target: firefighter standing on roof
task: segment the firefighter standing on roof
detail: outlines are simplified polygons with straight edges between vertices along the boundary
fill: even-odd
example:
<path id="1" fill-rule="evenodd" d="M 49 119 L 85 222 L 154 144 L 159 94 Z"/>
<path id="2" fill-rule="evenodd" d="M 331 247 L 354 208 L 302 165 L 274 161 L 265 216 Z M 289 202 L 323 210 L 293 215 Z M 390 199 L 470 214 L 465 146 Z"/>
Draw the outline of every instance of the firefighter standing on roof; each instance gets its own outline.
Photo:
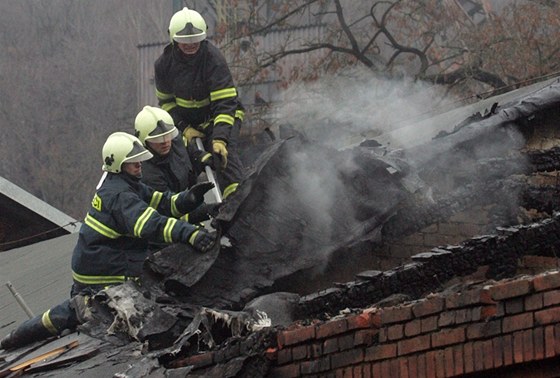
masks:
<path id="1" fill-rule="evenodd" d="M 220 50 L 206 39 L 207 24 L 199 13 L 186 7 L 172 15 L 169 26 L 170 44 L 166 46 L 162 54 L 155 62 L 155 77 L 156 93 L 160 107 L 171 114 L 187 145 L 197 137 L 203 138 L 206 150 L 212 152 L 217 158 L 214 163 L 218 172 L 218 181 L 223 192 L 224 199 L 236 190 L 243 171 L 243 167 L 237 152 L 237 141 L 244 111 L 226 61 Z"/>

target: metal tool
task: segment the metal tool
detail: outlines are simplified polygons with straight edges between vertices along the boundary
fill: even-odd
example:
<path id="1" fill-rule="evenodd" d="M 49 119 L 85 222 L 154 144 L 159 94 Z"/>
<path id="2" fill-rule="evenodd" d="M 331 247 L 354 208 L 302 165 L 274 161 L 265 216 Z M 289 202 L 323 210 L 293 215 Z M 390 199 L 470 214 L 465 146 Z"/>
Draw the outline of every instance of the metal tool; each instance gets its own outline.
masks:
<path id="1" fill-rule="evenodd" d="M 222 197 L 220 188 L 216 178 L 213 171 L 210 166 L 205 166 L 205 172 L 208 178 L 208 180 L 214 184 L 214 188 L 212 190 L 214 194 L 217 203 L 221 203 L 222 201 Z M 205 151 L 204 146 L 201 139 L 199 138 L 194 138 L 198 149 L 202 151 Z"/>

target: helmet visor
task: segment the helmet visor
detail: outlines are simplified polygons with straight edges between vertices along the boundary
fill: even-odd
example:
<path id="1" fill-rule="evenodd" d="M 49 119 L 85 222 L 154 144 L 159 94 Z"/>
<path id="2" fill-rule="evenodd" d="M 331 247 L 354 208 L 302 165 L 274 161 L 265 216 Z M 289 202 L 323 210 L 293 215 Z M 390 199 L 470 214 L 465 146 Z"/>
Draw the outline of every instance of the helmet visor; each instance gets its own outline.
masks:
<path id="1" fill-rule="evenodd" d="M 136 141 L 133 142 L 133 147 L 132 149 L 123 160 L 123 163 L 132 163 L 139 162 L 151 159 L 153 157 L 152 153 L 151 153 L 139 143 Z"/>
<path id="2" fill-rule="evenodd" d="M 155 143 L 163 143 L 171 140 L 175 138 L 178 134 L 178 130 L 174 125 L 166 123 L 159 119 L 155 128 L 146 136 L 145 141 Z"/>

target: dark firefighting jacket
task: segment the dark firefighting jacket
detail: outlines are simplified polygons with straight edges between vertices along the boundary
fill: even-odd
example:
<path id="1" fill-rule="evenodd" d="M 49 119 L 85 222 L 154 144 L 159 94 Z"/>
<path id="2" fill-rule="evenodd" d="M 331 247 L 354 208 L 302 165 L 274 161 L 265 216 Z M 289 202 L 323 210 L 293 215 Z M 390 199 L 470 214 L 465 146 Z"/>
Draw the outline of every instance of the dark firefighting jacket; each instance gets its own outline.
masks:
<path id="1" fill-rule="evenodd" d="M 189 126 L 194 127 L 215 139 L 220 139 L 228 142 L 230 133 L 236 119 L 243 120 L 244 110 L 238 98 L 238 94 L 230 71 L 226 61 L 219 49 L 205 39 L 196 54 L 192 56 L 187 56 L 180 51 L 175 43 L 165 46 L 163 54 L 155 61 L 155 78 L 156 94 L 160 106 L 171 114 L 177 127 L 182 131 Z"/>
<path id="2" fill-rule="evenodd" d="M 158 192 L 126 173 L 108 173 L 106 178 L 94 195 L 91 206 L 80 229 L 78 241 L 72 255 L 72 272 L 74 281 L 83 285 L 107 285 L 121 283 L 129 279 L 135 279 L 140 275 L 144 259 L 148 256 L 148 241 L 171 243 L 187 243 L 189 237 L 196 228 L 191 224 L 176 219 L 185 213 L 181 200 L 181 193 L 177 194 L 170 192 Z"/>
<path id="3" fill-rule="evenodd" d="M 152 158 L 142 163 L 142 177 L 141 181 L 154 189 L 162 192 L 167 191 L 171 191 L 177 193 L 187 189 L 196 183 L 196 177 L 194 169 L 184 144 L 180 137 L 173 138 L 171 150 L 166 156 L 160 156 L 154 153 Z"/>

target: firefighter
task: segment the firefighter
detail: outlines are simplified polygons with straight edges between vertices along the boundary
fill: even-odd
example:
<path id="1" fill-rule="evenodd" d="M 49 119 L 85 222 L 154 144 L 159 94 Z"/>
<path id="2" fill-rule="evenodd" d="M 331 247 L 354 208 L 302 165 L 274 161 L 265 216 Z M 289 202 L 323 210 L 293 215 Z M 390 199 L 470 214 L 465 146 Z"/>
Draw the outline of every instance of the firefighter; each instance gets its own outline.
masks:
<path id="1" fill-rule="evenodd" d="M 110 135 L 104 144 L 102 152 L 104 174 L 95 193 L 89 210 L 81 227 L 72 258 L 72 270 L 73 282 L 70 299 L 25 322 L 0 341 L 0 346 L 4 349 L 16 348 L 52 336 L 59 335 L 66 329 L 72 330 L 87 319 L 88 297 L 109 286 L 120 284 L 128 280 L 139 280 L 144 260 L 148 255 L 148 241 L 189 244 L 197 251 L 203 253 L 212 248 L 217 238 L 216 234 L 177 218 L 201 205 L 206 192 L 214 187 L 212 183 L 206 182 L 194 185 L 190 190 L 177 193 L 157 191 L 140 182 L 142 171 L 142 162 L 152 157 L 151 153 L 145 149 L 139 139 L 127 133 L 117 132 Z"/>
<path id="2" fill-rule="evenodd" d="M 145 106 L 137 115 L 135 119 L 135 134 L 147 149 L 153 154 L 152 158 L 143 162 L 141 181 L 159 191 L 166 191 L 179 192 L 187 189 L 196 183 L 197 177 L 206 165 L 213 167 L 213 159 L 210 153 L 198 150 L 195 145 L 190 145 L 187 152 L 172 118 L 169 113 L 160 108 L 149 106 Z M 219 204 L 204 203 L 181 218 L 194 224 L 208 220 L 218 212 Z"/>
<path id="3" fill-rule="evenodd" d="M 156 93 L 160 107 L 169 112 L 183 136 L 184 142 L 188 145 L 193 143 L 193 138 L 203 138 L 206 151 L 212 152 L 216 158 L 217 178 L 225 199 L 236 190 L 242 175 L 243 167 L 237 151 L 238 136 L 244 115 L 244 109 L 238 97 L 238 93 L 227 63 L 219 49 L 207 40 L 207 24 L 199 13 L 186 7 L 172 15 L 168 29 L 170 41 L 154 64 Z"/>

